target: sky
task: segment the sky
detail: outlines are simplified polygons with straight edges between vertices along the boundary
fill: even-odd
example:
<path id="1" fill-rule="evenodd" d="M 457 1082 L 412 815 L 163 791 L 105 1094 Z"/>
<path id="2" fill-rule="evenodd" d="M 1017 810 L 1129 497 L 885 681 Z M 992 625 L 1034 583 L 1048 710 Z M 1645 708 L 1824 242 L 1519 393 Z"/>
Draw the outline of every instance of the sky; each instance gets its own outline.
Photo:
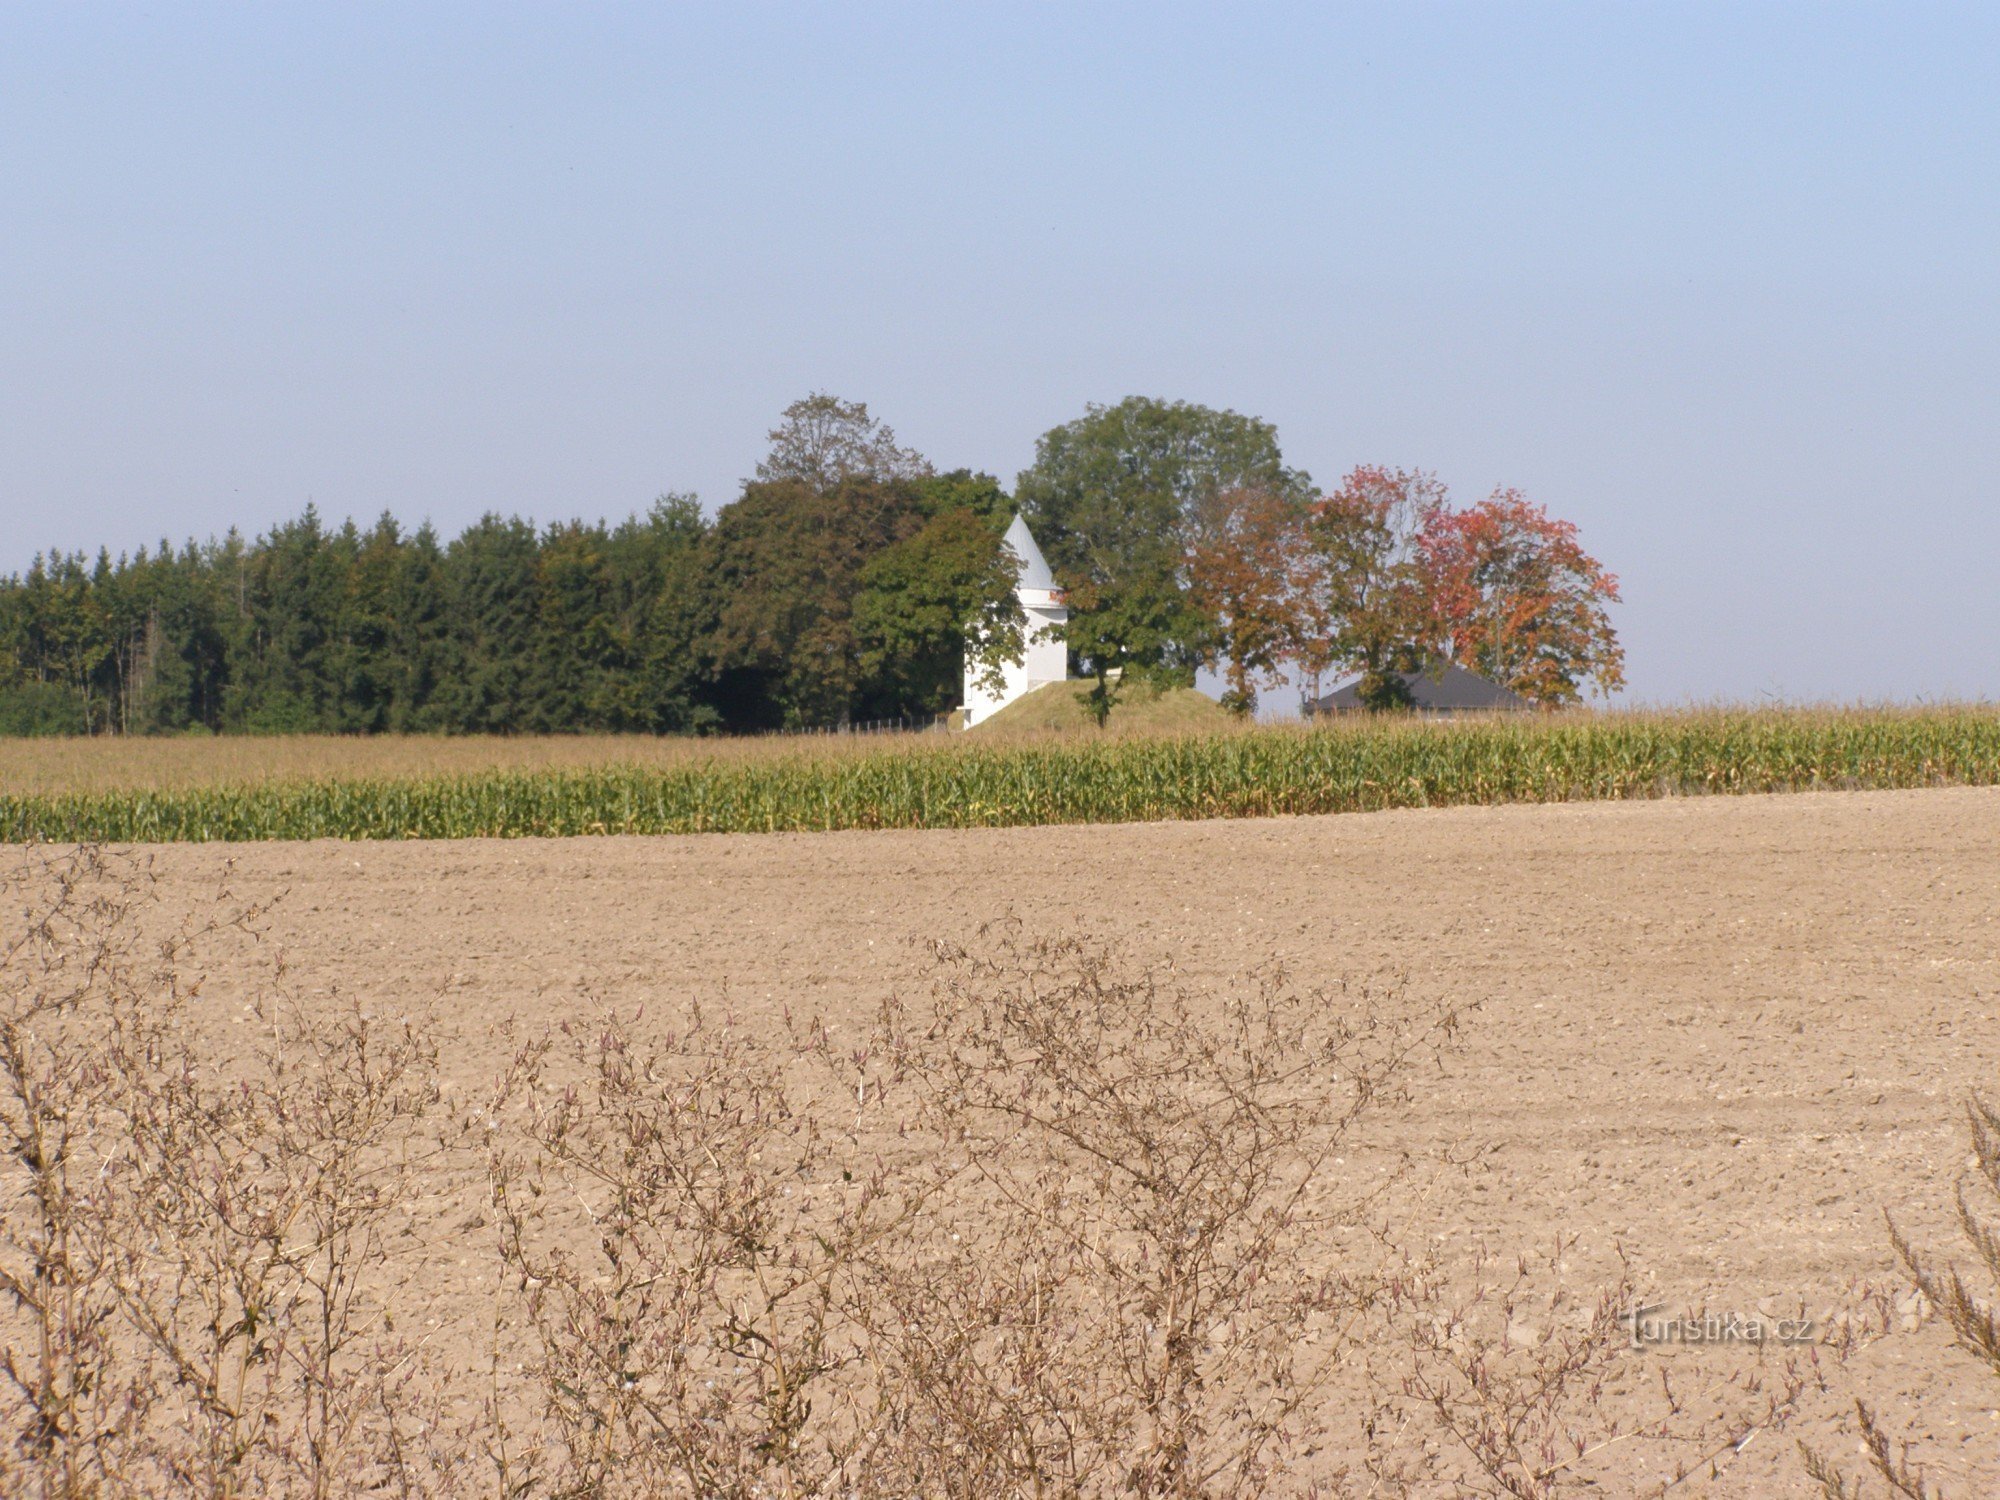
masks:
<path id="1" fill-rule="evenodd" d="M 21 4 L 0 0 L 0 574 L 49 549 L 120 550 L 320 513 L 461 528 L 489 509 L 549 519 L 626 515 L 668 490 L 728 502 L 787 402 L 816 389 L 859 400 L 937 464 L 1016 476 L 1046 429 L 1133 394 L 1227 406 L 1274 422 L 1288 458 L 1328 488 L 1361 462 L 1434 470 L 1465 503 L 1510 484 L 1581 527 L 1584 545 L 1620 577 L 1630 703 L 2000 697 L 2000 6 L 1906 4 L 949 4 Z"/>

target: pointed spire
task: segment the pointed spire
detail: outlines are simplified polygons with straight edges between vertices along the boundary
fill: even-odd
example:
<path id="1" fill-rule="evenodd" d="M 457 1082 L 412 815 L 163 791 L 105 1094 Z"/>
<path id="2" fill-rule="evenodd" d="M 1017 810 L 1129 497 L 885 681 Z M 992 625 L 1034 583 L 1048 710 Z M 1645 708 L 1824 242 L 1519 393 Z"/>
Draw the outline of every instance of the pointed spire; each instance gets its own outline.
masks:
<path id="1" fill-rule="evenodd" d="M 1055 592 L 1057 586 L 1048 564 L 1020 513 L 1016 512 L 1005 534 L 1005 540 L 1021 562 L 1019 588 L 1025 591 Z"/>

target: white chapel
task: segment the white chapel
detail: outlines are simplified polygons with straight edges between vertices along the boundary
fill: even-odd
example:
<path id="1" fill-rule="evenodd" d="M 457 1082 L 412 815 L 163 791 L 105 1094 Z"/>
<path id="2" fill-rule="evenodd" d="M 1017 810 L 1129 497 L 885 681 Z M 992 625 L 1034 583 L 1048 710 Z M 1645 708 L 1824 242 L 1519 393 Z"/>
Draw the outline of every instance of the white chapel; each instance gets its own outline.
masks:
<path id="1" fill-rule="evenodd" d="M 1049 566 L 1020 514 L 1015 514 L 1004 539 L 1020 565 L 1015 599 L 1022 618 L 1024 652 L 1021 661 L 1004 664 L 998 692 L 983 684 L 969 648 L 964 667 L 964 727 L 971 728 L 1010 703 L 1048 682 L 1061 682 L 1067 678 L 1067 649 L 1063 632 L 1069 613 Z"/>

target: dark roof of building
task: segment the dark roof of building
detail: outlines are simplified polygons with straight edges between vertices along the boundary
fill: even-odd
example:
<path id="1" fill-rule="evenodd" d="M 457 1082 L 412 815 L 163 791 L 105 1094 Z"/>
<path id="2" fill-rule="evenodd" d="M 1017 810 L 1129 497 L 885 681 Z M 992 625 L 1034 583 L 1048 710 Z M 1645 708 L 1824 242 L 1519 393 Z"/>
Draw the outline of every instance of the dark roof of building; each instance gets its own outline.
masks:
<path id="1" fill-rule="evenodd" d="M 1423 671 L 1398 673 L 1406 686 L 1415 709 L 1421 712 L 1459 712 L 1531 709 L 1527 699 L 1464 668 L 1446 663 L 1439 672 Z M 1318 700 L 1311 706 L 1314 713 L 1335 713 L 1362 709 L 1359 680 L 1355 681 Z"/>

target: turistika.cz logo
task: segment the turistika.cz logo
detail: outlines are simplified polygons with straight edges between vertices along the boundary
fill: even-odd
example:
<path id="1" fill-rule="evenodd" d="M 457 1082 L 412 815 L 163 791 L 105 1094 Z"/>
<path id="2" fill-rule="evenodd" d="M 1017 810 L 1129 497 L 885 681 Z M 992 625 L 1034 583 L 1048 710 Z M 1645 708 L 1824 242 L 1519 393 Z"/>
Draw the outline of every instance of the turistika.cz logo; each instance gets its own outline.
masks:
<path id="1" fill-rule="evenodd" d="M 1815 1338 L 1815 1321 L 1804 1316 L 1775 1318 L 1729 1312 L 1705 1312 L 1664 1315 L 1664 1302 L 1633 1309 L 1622 1316 L 1633 1349 L 1672 1344 L 1705 1345 L 1738 1343 L 1751 1345 L 1811 1343 Z"/>

